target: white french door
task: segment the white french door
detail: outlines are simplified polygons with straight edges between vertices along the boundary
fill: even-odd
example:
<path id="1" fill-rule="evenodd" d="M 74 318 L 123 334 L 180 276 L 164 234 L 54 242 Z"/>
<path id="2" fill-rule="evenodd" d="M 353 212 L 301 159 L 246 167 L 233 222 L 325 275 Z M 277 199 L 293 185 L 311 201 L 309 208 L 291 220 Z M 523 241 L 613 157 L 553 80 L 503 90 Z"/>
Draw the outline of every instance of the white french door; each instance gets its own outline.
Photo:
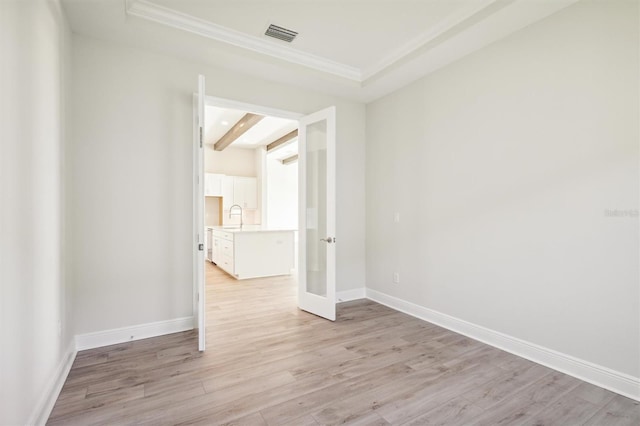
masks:
<path id="1" fill-rule="evenodd" d="M 298 305 L 301 309 L 333 321 L 336 314 L 336 276 L 335 201 L 335 159 L 336 127 L 335 106 L 325 109 L 299 119 L 299 259 Z"/>
<path id="2" fill-rule="evenodd" d="M 205 78 L 202 74 L 198 76 L 197 114 L 196 127 L 194 134 L 194 224 L 194 231 L 195 241 L 194 248 L 195 252 L 194 271 L 194 275 L 196 291 L 196 299 L 195 303 L 197 311 L 198 345 L 200 351 L 204 351 L 206 346 L 205 335 L 205 293 L 204 256 L 205 235 L 204 228 L 204 163 L 203 136 L 205 121 Z"/>

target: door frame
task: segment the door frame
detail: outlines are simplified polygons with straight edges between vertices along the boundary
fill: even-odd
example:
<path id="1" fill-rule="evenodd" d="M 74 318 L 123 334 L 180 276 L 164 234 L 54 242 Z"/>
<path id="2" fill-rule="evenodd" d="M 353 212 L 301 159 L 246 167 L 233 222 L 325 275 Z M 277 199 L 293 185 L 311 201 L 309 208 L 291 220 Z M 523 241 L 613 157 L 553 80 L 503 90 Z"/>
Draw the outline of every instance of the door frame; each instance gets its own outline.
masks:
<path id="1" fill-rule="evenodd" d="M 193 243 L 192 247 L 193 251 L 194 323 L 198 333 L 198 349 L 204 352 L 206 345 L 205 323 L 206 325 L 205 298 L 206 280 L 204 270 L 206 239 L 204 221 L 205 206 L 204 199 L 204 148 L 203 141 L 205 122 L 205 107 L 206 79 L 201 73 L 198 77 L 198 92 L 193 96 L 194 111 L 193 157 L 193 171 L 192 175 L 193 195 Z"/>

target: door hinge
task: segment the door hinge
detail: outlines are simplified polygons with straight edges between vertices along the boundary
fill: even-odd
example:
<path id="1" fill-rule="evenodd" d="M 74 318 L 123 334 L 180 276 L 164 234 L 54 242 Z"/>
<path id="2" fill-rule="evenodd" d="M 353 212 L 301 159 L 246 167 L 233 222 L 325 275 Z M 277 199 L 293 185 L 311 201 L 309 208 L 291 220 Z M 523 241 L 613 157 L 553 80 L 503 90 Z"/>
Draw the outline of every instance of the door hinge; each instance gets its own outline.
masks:
<path id="1" fill-rule="evenodd" d="M 199 145 L 201 149 L 203 146 L 203 131 L 202 127 L 199 127 Z"/>
<path id="2" fill-rule="evenodd" d="M 198 246 L 198 250 L 201 251 L 205 250 L 204 249 L 204 244 L 200 243 Z"/>

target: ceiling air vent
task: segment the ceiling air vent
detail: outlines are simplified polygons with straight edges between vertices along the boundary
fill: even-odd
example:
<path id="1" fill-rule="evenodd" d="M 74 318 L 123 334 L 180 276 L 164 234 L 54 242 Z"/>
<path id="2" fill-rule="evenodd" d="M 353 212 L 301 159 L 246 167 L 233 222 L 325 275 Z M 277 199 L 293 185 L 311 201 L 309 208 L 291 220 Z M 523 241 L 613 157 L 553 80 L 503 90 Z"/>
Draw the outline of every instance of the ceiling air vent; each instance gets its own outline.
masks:
<path id="1" fill-rule="evenodd" d="M 276 25 L 270 24 L 266 31 L 265 35 L 282 40 L 287 42 L 291 42 L 298 34 L 298 32 L 285 28 Z"/>

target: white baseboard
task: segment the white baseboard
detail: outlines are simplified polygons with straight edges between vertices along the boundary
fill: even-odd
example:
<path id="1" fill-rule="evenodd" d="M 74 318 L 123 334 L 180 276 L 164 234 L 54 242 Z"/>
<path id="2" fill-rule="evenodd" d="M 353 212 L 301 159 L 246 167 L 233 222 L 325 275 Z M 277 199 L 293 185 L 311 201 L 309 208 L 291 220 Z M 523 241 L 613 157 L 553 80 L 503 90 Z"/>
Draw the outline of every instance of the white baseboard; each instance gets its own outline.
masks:
<path id="1" fill-rule="evenodd" d="M 194 317 L 184 317 L 175 319 L 126 327 L 79 335 L 76 335 L 75 344 L 78 351 L 143 339 L 184 331 L 190 330 L 194 328 Z"/>
<path id="2" fill-rule="evenodd" d="M 396 310 L 440 326 L 527 359 L 630 398 L 640 401 L 640 378 L 623 373 L 517 338 L 417 305 L 372 289 L 365 289 L 367 298 Z"/>
<path id="3" fill-rule="evenodd" d="M 49 383 L 45 386 L 40 398 L 26 424 L 33 425 L 45 425 L 69 373 L 78 351 L 88 349 L 136 340 L 194 329 L 193 317 L 186 317 L 177 319 L 133 326 L 93 333 L 77 335 L 71 341 L 58 367 L 55 371 Z"/>
<path id="4" fill-rule="evenodd" d="M 49 382 L 44 388 L 39 400 L 31 414 L 26 424 L 31 425 L 45 425 L 55 404 L 77 354 L 75 347 L 75 342 L 72 338 L 59 364 Z"/>
<path id="5" fill-rule="evenodd" d="M 337 303 L 346 302 L 354 300 L 362 299 L 366 298 L 365 288 L 359 288 L 343 291 L 337 292 L 336 297 Z"/>

